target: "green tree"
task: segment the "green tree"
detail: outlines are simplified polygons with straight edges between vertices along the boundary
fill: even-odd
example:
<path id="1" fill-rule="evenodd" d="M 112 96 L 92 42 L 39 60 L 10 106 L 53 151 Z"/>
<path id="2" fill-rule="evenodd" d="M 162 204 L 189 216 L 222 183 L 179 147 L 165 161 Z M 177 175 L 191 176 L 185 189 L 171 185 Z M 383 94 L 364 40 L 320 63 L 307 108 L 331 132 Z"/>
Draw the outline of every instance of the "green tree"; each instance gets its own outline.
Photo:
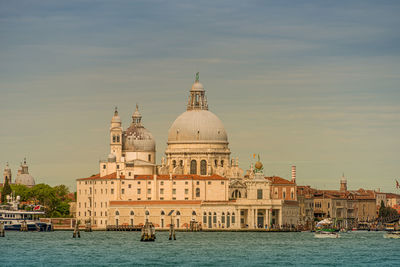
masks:
<path id="1" fill-rule="evenodd" d="M 11 187 L 12 190 L 16 196 L 20 196 L 22 202 L 23 201 L 28 201 L 30 198 L 30 188 L 27 187 L 27 186 L 20 184 L 15 184 L 11 185 Z"/>
<path id="2" fill-rule="evenodd" d="M 6 179 L 4 186 L 2 190 L 1 197 L 1 202 L 4 203 L 6 202 L 6 196 L 11 194 L 12 192 L 12 190 L 9 183 L 8 179 Z"/>
<path id="3" fill-rule="evenodd" d="M 67 199 L 69 192 L 70 194 L 68 187 L 64 185 L 58 185 L 54 187 L 53 187 L 55 191 L 57 197 L 64 201 Z"/>

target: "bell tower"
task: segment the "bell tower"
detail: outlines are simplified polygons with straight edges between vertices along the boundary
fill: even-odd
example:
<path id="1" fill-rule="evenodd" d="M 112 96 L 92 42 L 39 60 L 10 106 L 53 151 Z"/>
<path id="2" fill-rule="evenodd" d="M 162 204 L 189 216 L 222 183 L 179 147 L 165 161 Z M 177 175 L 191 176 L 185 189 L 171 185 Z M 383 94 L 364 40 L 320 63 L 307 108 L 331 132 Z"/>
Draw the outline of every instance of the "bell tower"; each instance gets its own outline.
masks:
<path id="1" fill-rule="evenodd" d="M 344 175 L 344 172 L 340 181 L 340 192 L 346 192 L 347 190 L 347 180 Z"/>
<path id="2" fill-rule="evenodd" d="M 116 107 L 114 112 L 114 116 L 112 117 L 110 131 L 110 153 L 115 155 L 117 161 L 120 161 L 122 153 L 122 127 L 121 118 L 119 117 L 117 107 Z"/>
<path id="3" fill-rule="evenodd" d="M 4 185 L 7 179 L 8 181 L 11 185 L 12 180 L 12 176 L 11 169 L 10 170 L 9 165 L 7 161 L 6 166 L 4 170 L 4 181 L 3 183 Z"/>

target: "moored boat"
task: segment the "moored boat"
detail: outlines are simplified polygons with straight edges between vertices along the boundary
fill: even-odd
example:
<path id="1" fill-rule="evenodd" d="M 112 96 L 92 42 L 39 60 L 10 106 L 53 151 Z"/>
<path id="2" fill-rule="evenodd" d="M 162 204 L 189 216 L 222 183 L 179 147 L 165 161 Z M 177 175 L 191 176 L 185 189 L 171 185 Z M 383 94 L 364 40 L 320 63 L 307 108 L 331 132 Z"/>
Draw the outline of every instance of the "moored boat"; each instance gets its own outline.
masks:
<path id="1" fill-rule="evenodd" d="M 51 223 L 41 222 L 38 218 L 46 213 L 43 211 L 27 211 L 18 209 L 19 201 L 19 196 L 15 197 L 11 196 L 7 196 L 8 204 L 0 206 L 0 223 L 4 224 L 4 230 L 9 230 L 20 231 L 24 229 L 28 231 L 51 231 L 52 227 Z"/>
<path id="2" fill-rule="evenodd" d="M 329 219 L 325 219 L 321 221 L 316 225 L 316 229 L 314 235 L 315 238 L 339 238 L 340 236 L 337 230 L 333 228 L 333 224 L 331 220 Z"/>

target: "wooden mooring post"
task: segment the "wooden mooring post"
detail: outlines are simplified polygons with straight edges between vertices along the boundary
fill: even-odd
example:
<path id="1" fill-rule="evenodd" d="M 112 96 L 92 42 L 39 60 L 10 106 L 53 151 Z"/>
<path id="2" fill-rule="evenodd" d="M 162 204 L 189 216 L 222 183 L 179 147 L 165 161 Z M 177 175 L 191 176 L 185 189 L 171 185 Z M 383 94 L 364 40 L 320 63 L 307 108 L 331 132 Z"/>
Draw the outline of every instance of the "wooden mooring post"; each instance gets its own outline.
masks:
<path id="1" fill-rule="evenodd" d="M 4 222 L 1 222 L 0 225 L 0 237 L 5 237 L 5 231 Z"/>
<path id="2" fill-rule="evenodd" d="M 80 238 L 79 222 L 78 220 L 75 224 L 74 230 L 73 233 L 73 238 L 77 238 L 76 237 Z"/>
<path id="3" fill-rule="evenodd" d="M 169 240 L 172 240 L 173 237 L 173 240 L 176 240 L 175 230 L 175 226 L 173 222 L 173 218 L 172 213 L 174 211 L 171 211 L 170 214 L 171 217 L 171 221 L 169 231 Z"/>
<path id="4" fill-rule="evenodd" d="M 150 222 L 146 222 L 142 229 L 141 236 L 141 240 L 139 241 L 145 241 L 143 242 L 150 241 L 155 241 L 156 238 L 155 233 L 155 229 L 154 225 Z"/>
<path id="5" fill-rule="evenodd" d="M 21 226 L 20 231 L 23 232 L 27 232 L 28 230 L 27 222 L 24 220 L 21 224 Z"/>
<path id="6" fill-rule="evenodd" d="M 89 219 L 87 220 L 86 221 L 85 228 L 85 232 L 92 232 L 91 220 Z"/>

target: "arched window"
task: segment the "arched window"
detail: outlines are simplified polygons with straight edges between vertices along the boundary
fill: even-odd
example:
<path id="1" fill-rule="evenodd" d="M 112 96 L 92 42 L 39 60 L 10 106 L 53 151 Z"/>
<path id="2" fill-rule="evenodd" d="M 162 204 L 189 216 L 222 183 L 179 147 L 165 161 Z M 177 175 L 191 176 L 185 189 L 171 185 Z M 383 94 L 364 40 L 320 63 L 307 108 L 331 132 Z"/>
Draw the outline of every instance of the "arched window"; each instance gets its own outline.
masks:
<path id="1" fill-rule="evenodd" d="M 196 197 L 200 197 L 200 188 L 196 188 Z"/>
<path id="2" fill-rule="evenodd" d="M 132 217 L 134 215 L 134 211 L 131 211 L 130 214 Z"/>
<path id="3" fill-rule="evenodd" d="M 232 224 L 236 223 L 235 222 L 235 214 L 233 211 L 231 219 Z"/>
<path id="4" fill-rule="evenodd" d="M 207 214 L 205 211 L 203 214 L 203 224 L 206 224 L 207 222 Z"/>
<path id="5" fill-rule="evenodd" d="M 119 215 L 119 211 L 116 211 L 115 214 L 117 217 Z"/>
<path id="6" fill-rule="evenodd" d="M 116 136 L 114 134 L 112 138 L 114 144 L 116 141 Z"/>
<path id="7" fill-rule="evenodd" d="M 214 212 L 213 217 L 213 223 L 216 224 L 217 222 L 217 216 L 216 212 Z"/>
<path id="8" fill-rule="evenodd" d="M 180 160 L 179 162 L 179 166 L 181 166 L 182 168 L 183 164 L 183 160 Z"/>
<path id="9" fill-rule="evenodd" d="M 196 216 L 196 212 L 194 211 L 192 211 L 192 215 L 195 216 Z"/>
<path id="10" fill-rule="evenodd" d="M 117 138 L 117 142 L 120 142 L 120 136 L 115 137 Z"/>
<path id="11" fill-rule="evenodd" d="M 197 164 L 196 160 L 192 160 L 190 166 L 190 174 L 197 174 Z"/>
<path id="12" fill-rule="evenodd" d="M 161 211 L 161 215 L 165 215 L 165 212 L 163 211 Z"/>
<path id="13" fill-rule="evenodd" d="M 177 210 L 176 214 L 177 216 L 181 215 L 179 210 L 178 212 Z"/>
<path id="14" fill-rule="evenodd" d="M 173 168 L 177 167 L 176 166 L 176 160 L 173 160 L 172 163 Z"/>
<path id="15" fill-rule="evenodd" d="M 221 219 L 221 223 L 225 223 L 225 214 L 226 213 L 222 212 Z"/>
<path id="16" fill-rule="evenodd" d="M 224 161 L 222 160 L 221 160 L 221 167 L 225 166 L 224 165 Z"/>
<path id="17" fill-rule="evenodd" d="M 231 227 L 230 226 L 230 221 L 231 223 L 230 218 L 230 214 L 231 213 L 227 212 L 227 228 Z"/>
<path id="18" fill-rule="evenodd" d="M 149 211 L 146 210 L 145 213 L 145 215 L 149 215 Z"/>
<path id="19" fill-rule="evenodd" d="M 202 175 L 206 175 L 207 173 L 207 164 L 206 160 L 201 160 L 200 165 L 200 174 Z"/>
<path id="20" fill-rule="evenodd" d="M 148 161 L 151 162 L 151 154 L 148 154 Z"/>

